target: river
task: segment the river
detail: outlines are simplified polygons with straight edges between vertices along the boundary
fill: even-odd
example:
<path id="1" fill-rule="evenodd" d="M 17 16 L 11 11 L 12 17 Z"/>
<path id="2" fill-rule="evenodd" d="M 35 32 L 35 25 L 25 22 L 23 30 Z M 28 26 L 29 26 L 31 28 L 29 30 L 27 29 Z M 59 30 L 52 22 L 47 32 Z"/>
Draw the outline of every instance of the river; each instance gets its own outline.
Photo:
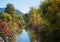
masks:
<path id="1" fill-rule="evenodd" d="M 16 38 L 16 42 L 30 42 L 30 39 L 29 34 L 26 30 L 22 30 L 22 34 L 17 35 Z"/>

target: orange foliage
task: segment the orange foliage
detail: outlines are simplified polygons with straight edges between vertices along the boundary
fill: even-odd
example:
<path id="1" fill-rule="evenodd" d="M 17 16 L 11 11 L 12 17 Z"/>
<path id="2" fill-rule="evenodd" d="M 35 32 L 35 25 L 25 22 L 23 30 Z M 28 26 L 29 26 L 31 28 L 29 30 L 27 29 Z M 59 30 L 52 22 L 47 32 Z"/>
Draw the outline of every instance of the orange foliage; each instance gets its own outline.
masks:
<path id="1" fill-rule="evenodd" d="M 2 32 L 5 36 L 9 36 L 10 34 L 10 32 L 7 26 L 3 23 L 1 19 L 0 20 L 0 24 L 1 34 Z"/>

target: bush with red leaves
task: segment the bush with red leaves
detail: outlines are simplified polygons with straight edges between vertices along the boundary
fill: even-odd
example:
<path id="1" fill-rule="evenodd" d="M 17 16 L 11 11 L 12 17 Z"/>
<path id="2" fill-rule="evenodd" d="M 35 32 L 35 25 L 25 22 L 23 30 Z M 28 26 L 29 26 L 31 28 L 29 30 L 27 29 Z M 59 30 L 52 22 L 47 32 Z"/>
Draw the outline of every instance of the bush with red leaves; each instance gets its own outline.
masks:
<path id="1" fill-rule="evenodd" d="M 6 26 L 0 18 L 0 32 L 4 34 L 5 36 L 9 36 L 10 34 L 10 32 L 7 26 L 7 24 Z"/>

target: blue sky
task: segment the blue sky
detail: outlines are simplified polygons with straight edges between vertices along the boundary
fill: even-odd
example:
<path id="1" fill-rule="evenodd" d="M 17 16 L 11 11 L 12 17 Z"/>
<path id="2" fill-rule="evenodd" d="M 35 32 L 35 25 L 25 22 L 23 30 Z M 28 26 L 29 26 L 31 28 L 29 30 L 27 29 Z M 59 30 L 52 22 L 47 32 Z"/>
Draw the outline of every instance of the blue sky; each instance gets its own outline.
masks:
<path id="1" fill-rule="evenodd" d="M 2 8 L 7 7 L 5 6 L 9 3 L 13 4 L 16 9 L 24 13 L 27 13 L 29 11 L 30 7 L 34 7 L 38 8 L 39 5 L 42 0 L 0 0 L 0 8 Z"/>

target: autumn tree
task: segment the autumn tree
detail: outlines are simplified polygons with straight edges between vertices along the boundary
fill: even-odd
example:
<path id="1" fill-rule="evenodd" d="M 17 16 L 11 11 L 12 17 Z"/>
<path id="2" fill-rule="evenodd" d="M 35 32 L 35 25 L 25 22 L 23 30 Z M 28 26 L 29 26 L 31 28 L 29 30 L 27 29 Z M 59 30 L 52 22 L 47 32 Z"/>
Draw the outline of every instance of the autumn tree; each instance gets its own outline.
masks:
<path id="1" fill-rule="evenodd" d="M 42 39 L 42 42 L 60 42 L 60 36 L 59 36 L 60 34 L 59 33 L 60 32 L 60 28 L 59 28 L 60 26 L 59 25 L 60 25 L 60 22 L 59 21 L 60 21 L 60 15 L 59 15 L 60 14 L 60 10 L 59 9 L 60 9 L 60 6 L 59 6 L 60 1 L 59 0 L 46 0 L 45 2 L 43 2 L 43 4 L 41 4 L 41 6 L 40 6 L 41 8 L 38 8 L 41 9 L 39 11 L 41 10 L 43 19 L 47 21 L 46 25 L 45 23 L 43 28 L 40 33 L 42 34 L 40 35 L 42 38 L 41 38 Z M 43 39 L 42 39 L 43 38 Z"/>
<path id="2" fill-rule="evenodd" d="M 12 21 L 12 16 L 10 14 L 6 13 L 4 13 L 4 14 L 6 18 L 6 22 Z"/>
<path id="3" fill-rule="evenodd" d="M 9 38 L 10 34 L 10 31 L 6 24 L 4 24 L 4 23 L 0 18 L 0 36 L 3 38 L 4 42 L 5 42 L 9 41 L 7 39 Z M 6 38 L 7 36 L 8 38 Z"/>
<path id="4" fill-rule="evenodd" d="M 4 14 L 4 12 L 0 12 L 0 20 L 1 18 L 4 22 L 6 19 L 6 18 Z"/>
<path id="5" fill-rule="evenodd" d="M 34 30 L 35 38 L 34 42 L 37 41 L 38 42 L 38 37 L 39 33 L 38 32 L 40 31 L 38 31 L 41 25 L 42 21 L 41 14 L 39 14 L 36 8 L 32 7 L 29 12 L 29 27 L 33 32 Z"/>
<path id="6" fill-rule="evenodd" d="M 5 8 L 5 12 L 12 15 L 12 17 L 15 13 L 16 15 L 16 12 L 15 7 L 11 4 L 7 4 L 7 7 Z"/>

